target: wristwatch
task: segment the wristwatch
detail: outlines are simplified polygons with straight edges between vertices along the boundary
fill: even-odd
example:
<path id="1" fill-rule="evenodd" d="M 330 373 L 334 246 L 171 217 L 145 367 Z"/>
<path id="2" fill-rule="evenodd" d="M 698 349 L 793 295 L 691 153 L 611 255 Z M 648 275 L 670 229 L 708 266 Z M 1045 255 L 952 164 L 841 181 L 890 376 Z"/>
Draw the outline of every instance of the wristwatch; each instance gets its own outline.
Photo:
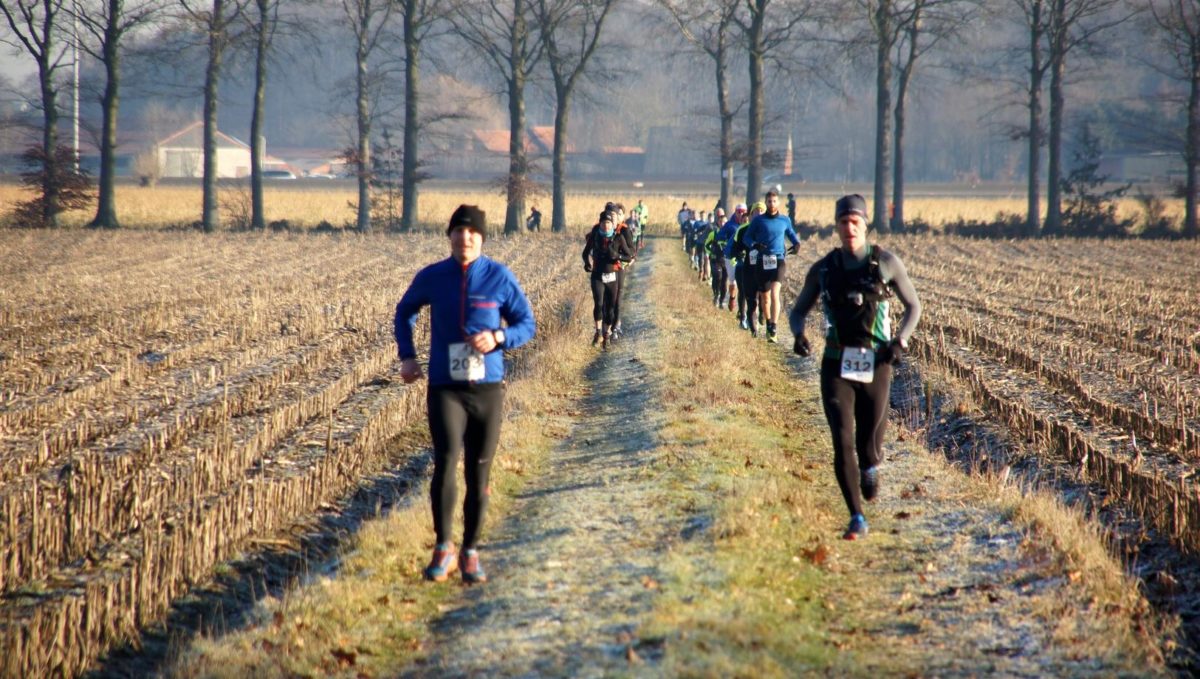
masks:
<path id="1" fill-rule="evenodd" d="M 503 329 L 497 329 L 492 332 L 494 340 L 497 346 L 503 345 L 505 341 L 505 334 Z"/>

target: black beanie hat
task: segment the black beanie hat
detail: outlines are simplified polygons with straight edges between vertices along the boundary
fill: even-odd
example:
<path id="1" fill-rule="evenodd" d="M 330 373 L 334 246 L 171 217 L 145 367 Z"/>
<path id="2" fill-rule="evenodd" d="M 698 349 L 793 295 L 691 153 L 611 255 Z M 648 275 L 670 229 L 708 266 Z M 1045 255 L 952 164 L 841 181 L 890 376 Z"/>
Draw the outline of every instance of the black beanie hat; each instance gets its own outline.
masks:
<path id="1" fill-rule="evenodd" d="M 486 218 L 485 213 L 476 206 L 463 204 L 458 207 L 451 216 L 449 222 L 446 233 L 448 237 L 455 227 L 462 226 L 469 226 L 480 234 L 486 242 L 487 237 Z"/>
<path id="2" fill-rule="evenodd" d="M 859 194 L 851 194 L 842 197 L 837 201 L 835 211 L 835 220 L 847 214 L 857 214 L 867 219 L 866 204 L 865 198 Z"/>

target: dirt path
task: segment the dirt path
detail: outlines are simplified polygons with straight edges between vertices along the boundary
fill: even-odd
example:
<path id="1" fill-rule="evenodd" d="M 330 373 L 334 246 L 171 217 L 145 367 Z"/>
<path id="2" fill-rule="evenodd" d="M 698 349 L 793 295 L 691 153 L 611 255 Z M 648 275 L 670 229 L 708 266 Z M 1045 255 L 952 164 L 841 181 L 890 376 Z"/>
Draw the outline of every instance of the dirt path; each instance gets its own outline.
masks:
<path id="1" fill-rule="evenodd" d="M 627 279 L 622 322 L 626 335 L 607 352 L 599 352 L 585 375 L 592 389 L 580 405 L 583 415 L 556 451 L 541 477 L 531 481 L 517 498 L 506 520 L 487 531 L 481 552 L 491 583 L 467 590 L 435 624 L 433 646 L 427 662 L 410 669 L 409 675 L 472 676 L 516 676 L 525 675 L 588 676 L 610 675 L 637 665 L 639 674 L 653 674 L 659 649 L 637 643 L 637 621 L 650 609 L 657 581 L 656 550 L 678 526 L 651 506 L 658 488 L 649 468 L 656 444 L 656 383 L 638 356 L 651 346 L 655 328 L 642 294 L 654 264 L 652 255 L 637 264 Z"/>

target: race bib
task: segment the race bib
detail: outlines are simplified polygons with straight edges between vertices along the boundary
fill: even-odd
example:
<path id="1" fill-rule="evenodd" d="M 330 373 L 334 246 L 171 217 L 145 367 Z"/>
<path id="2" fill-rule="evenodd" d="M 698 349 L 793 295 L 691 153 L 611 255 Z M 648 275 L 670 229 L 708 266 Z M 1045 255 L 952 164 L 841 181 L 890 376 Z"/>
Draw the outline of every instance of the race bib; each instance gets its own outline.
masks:
<path id="1" fill-rule="evenodd" d="M 602 273 L 600 278 L 603 283 L 611 283 L 617 280 L 617 276 L 616 272 L 612 272 L 608 273 Z"/>
<path id="2" fill-rule="evenodd" d="M 748 261 L 750 265 L 756 265 L 758 261 L 758 256 L 759 254 L 757 250 L 751 249 L 748 254 Z"/>
<path id="3" fill-rule="evenodd" d="M 774 270 L 778 268 L 778 259 L 776 255 L 764 254 L 762 258 L 762 268 L 765 270 Z"/>
<path id="4" fill-rule="evenodd" d="M 841 377 L 848 380 L 864 383 L 872 383 L 875 364 L 875 351 L 870 349 L 857 347 L 845 347 L 842 354 L 841 365 Z"/>
<path id="5" fill-rule="evenodd" d="M 483 380 L 485 376 L 485 369 L 484 356 L 466 343 L 451 343 L 449 347 L 450 375 L 452 380 L 476 382 Z"/>

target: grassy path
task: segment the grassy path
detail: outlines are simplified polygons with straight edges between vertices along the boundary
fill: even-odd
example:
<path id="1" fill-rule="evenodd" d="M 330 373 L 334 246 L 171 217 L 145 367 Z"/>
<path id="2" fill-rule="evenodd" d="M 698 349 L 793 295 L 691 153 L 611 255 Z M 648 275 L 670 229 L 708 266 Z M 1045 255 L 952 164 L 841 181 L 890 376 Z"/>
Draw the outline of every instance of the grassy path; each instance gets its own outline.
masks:
<path id="1" fill-rule="evenodd" d="M 364 529 L 340 573 L 263 605 L 258 626 L 196 646 L 171 673 L 180 676 L 860 676 L 1161 676 L 1163 628 L 1084 519 L 1041 494 L 961 472 L 902 433 L 889 439 L 881 497 L 868 506 L 871 536 L 853 544 L 839 539 L 848 517 L 833 476 L 813 364 L 787 355 L 790 336 L 771 346 L 740 331 L 729 313 L 712 308 L 708 290 L 696 281 L 674 239 L 654 239 L 628 284 L 623 312 L 627 336 L 606 353 L 587 348 L 586 313 L 575 315 L 579 330 L 552 348 L 551 371 L 530 377 L 506 430 L 492 510 L 480 552 L 492 580 L 483 586 L 432 585 L 419 579 L 432 542 L 423 494 L 415 494 L 411 509 Z"/>
<path id="2" fill-rule="evenodd" d="M 660 417 L 656 405 L 661 384 L 638 357 L 651 350 L 656 331 L 643 293 L 654 264 L 652 260 L 636 265 L 629 275 L 623 325 L 627 334 L 609 350 L 598 354 L 585 371 L 589 391 L 576 406 L 580 414 L 570 434 L 552 452 L 544 468 L 517 494 L 504 520 L 490 531 L 483 551 L 492 584 L 470 588 L 434 623 L 431 654 L 407 673 L 446 676 L 507 676 L 528 675 L 591 676 L 611 675 L 628 667 L 635 656 L 653 662 L 656 650 L 638 642 L 638 625 L 651 609 L 655 583 L 660 579 L 658 552 L 676 529 L 678 517 L 656 511 L 657 479 L 653 471 Z"/>

